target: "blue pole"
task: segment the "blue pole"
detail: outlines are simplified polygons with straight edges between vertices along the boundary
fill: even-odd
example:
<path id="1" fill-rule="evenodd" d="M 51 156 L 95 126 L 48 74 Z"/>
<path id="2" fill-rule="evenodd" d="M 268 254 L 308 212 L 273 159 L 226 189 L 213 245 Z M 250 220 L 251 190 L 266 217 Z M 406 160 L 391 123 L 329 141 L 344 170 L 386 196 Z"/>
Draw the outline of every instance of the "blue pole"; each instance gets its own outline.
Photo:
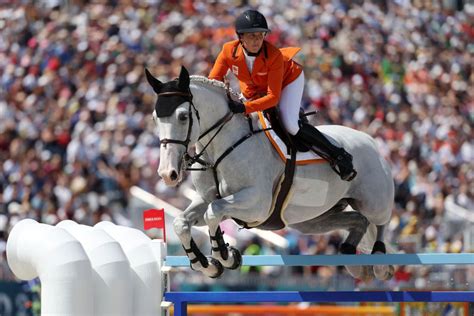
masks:
<path id="1" fill-rule="evenodd" d="M 346 265 L 350 266 L 363 265 L 458 265 L 470 265 L 474 264 L 474 253 L 449 254 L 441 253 L 431 253 L 429 254 L 386 254 L 368 255 L 364 254 L 356 255 L 271 255 L 243 256 L 243 265 L 246 266 L 338 266 Z M 167 256 L 165 260 L 165 265 L 173 267 L 189 267 L 189 259 L 184 256 Z"/>
<path id="2" fill-rule="evenodd" d="M 176 316 L 187 316 L 187 302 L 183 301 L 179 301 L 181 302 L 174 303 L 174 311 L 173 315 Z"/>
<path id="3" fill-rule="evenodd" d="M 474 291 L 368 291 L 279 291 L 275 292 L 267 291 L 245 291 L 241 292 L 173 292 L 165 293 L 165 300 L 180 303 L 184 302 L 189 303 L 205 302 L 209 303 L 226 302 L 246 303 L 265 302 L 359 302 L 363 301 L 368 302 L 474 302 Z"/>

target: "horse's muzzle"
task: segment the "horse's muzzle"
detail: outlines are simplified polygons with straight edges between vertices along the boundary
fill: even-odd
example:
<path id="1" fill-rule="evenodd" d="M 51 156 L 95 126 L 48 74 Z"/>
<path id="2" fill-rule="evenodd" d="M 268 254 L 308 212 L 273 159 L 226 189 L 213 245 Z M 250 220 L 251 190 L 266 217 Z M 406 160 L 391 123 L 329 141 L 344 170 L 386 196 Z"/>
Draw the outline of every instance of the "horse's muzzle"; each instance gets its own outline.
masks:
<path id="1" fill-rule="evenodd" d="M 172 170 L 170 174 L 170 176 L 169 176 L 172 181 L 176 181 L 178 178 L 178 173 L 174 170 Z"/>
<path id="2" fill-rule="evenodd" d="M 159 172 L 160 177 L 162 178 L 167 186 L 175 186 L 181 181 L 181 177 L 180 172 L 174 169 L 170 169 L 172 170 L 168 170 Z"/>

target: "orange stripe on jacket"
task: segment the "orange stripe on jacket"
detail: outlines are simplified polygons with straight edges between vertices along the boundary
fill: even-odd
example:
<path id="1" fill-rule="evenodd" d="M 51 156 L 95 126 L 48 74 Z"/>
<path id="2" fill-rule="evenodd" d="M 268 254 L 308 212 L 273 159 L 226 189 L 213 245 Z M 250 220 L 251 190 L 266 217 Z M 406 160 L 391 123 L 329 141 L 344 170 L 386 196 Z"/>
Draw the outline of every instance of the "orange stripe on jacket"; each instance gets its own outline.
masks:
<path id="1" fill-rule="evenodd" d="M 276 106 L 280 99 L 282 88 L 292 82 L 301 74 L 302 70 L 301 66 L 292 60 L 293 56 L 301 49 L 294 47 L 284 48 L 280 50 L 265 40 L 262 50 L 255 60 L 251 74 L 246 63 L 243 48 L 238 39 L 225 43 L 210 73 L 209 78 L 223 81 L 225 76 L 230 68 L 239 81 L 241 91 L 245 98 L 250 101 L 245 102 L 246 109 L 246 113 L 251 113 L 257 111 L 261 111 Z"/>

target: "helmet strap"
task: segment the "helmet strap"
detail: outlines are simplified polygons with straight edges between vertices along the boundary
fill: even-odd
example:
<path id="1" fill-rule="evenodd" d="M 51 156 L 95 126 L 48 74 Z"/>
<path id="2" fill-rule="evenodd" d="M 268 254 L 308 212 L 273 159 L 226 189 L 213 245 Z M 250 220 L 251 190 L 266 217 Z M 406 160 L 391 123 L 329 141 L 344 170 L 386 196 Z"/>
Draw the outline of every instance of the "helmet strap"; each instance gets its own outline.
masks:
<path id="1" fill-rule="evenodd" d="M 246 53 L 248 56 L 255 57 L 259 55 L 262 50 L 262 49 L 264 45 L 263 43 L 262 46 L 259 50 L 258 52 L 254 53 L 248 51 L 243 44 L 240 36 L 242 35 L 238 33 L 237 33 L 239 38 L 239 42 L 243 49 Z"/>
<path id="2" fill-rule="evenodd" d="M 262 46 L 259 50 L 258 52 L 254 53 L 250 52 L 242 45 L 243 48 L 248 56 L 255 57 L 259 55 L 262 50 L 263 44 Z"/>

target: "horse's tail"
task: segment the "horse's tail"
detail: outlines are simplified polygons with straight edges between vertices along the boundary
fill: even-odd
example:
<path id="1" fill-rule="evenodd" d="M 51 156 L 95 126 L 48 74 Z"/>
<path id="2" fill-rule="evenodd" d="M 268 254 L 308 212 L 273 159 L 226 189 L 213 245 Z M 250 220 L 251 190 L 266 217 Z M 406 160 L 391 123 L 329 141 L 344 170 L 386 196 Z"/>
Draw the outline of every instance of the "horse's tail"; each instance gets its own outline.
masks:
<path id="1" fill-rule="evenodd" d="M 377 228 L 375 224 L 371 223 L 370 223 L 367 229 L 367 231 L 364 235 L 357 248 L 363 253 L 368 253 L 369 255 L 372 251 L 372 249 L 376 240 L 377 234 Z M 387 253 L 396 253 L 396 251 L 389 243 L 385 242 L 386 248 Z"/>

